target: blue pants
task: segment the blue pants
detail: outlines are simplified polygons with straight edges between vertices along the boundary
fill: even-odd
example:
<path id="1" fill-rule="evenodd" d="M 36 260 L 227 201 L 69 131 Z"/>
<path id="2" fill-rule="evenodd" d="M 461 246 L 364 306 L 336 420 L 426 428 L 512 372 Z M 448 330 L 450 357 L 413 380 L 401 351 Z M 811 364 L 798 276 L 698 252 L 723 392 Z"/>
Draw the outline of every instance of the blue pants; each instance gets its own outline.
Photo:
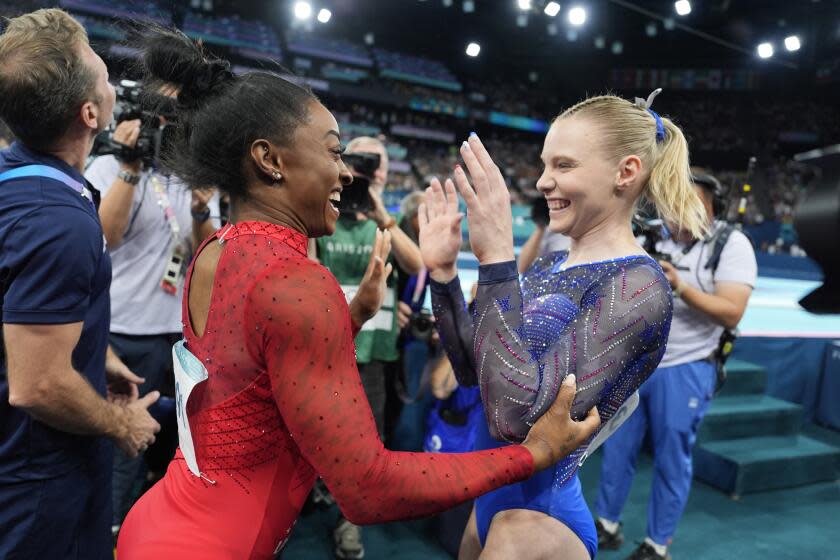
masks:
<path id="1" fill-rule="evenodd" d="M 139 388 L 140 398 L 151 391 L 163 389 L 168 375 L 171 380 L 174 376 L 172 361 L 172 345 L 181 338 L 180 333 L 171 334 L 136 336 L 110 333 L 109 341 L 115 352 L 126 365 L 135 373 L 146 380 Z M 114 457 L 113 476 L 113 512 L 112 525 L 120 525 L 142 490 L 146 474 L 146 465 L 143 453 L 131 459 L 120 450 L 116 448 Z M 174 415 L 167 419 L 171 424 L 175 423 Z M 167 428 L 163 420 L 161 417 L 162 429 Z"/>
<path id="2" fill-rule="evenodd" d="M 629 493 L 635 471 L 637 456 L 646 432 L 650 430 L 654 454 L 654 471 L 648 510 L 648 537 L 658 544 L 669 545 L 687 501 L 692 480 L 692 452 L 698 428 L 713 395 L 716 375 L 714 365 L 706 360 L 657 369 L 640 389 L 640 404 L 631 416 L 603 445 L 603 457 L 596 511 L 599 516 L 617 522 Z"/>
<path id="3" fill-rule="evenodd" d="M 0 485 L 0 558 L 7 560 L 113 560 L 113 539 L 110 527 L 111 517 L 111 449 L 96 466 L 86 465 L 54 478 Z"/>

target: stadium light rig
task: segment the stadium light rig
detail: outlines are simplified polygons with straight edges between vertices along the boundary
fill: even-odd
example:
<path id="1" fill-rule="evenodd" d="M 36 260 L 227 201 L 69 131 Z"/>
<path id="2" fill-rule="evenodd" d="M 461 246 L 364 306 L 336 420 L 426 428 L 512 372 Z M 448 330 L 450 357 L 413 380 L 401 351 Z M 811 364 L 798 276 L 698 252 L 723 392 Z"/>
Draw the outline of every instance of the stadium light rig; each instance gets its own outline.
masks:
<path id="1" fill-rule="evenodd" d="M 479 44 L 474 42 L 470 42 L 466 48 L 466 54 L 471 57 L 476 57 L 479 55 L 481 48 Z"/>
<path id="2" fill-rule="evenodd" d="M 774 49 L 771 43 L 766 42 L 758 45 L 757 49 L 757 53 L 760 58 L 765 59 L 771 58 L 774 54 Z"/>
<path id="3" fill-rule="evenodd" d="M 568 17 L 569 23 L 575 26 L 580 26 L 584 24 L 586 20 L 587 16 L 586 10 L 580 6 L 573 6 L 569 11 Z"/>
<path id="4" fill-rule="evenodd" d="M 304 20 L 308 19 L 312 13 L 312 7 L 310 3 L 305 1 L 299 1 L 294 4 L 294 14 L 297 19 Z"/>
<path id="5" fill-rule="evenodd" d="M 550 17 L 556 17 L 560 11 L 561 7 L 559 3 L 552 1 L 547 3 L 544 9 L 544 13 Z"/>
<path id="6" fill-rule="evenodd" d="M 325 24 L 329 22 L 331 18 L 332 14 L 330 10 L 324 8 L 319 11 L 317 16 L 317 20 L 321 23 Z"/>
<path id="7" fill-rule="evenodd" d="M 674 3 L 674 7 L 677 14 L 681 16 L 685 16 L 691 13 L 692 9 L 691 4 L 689 0 L 679 0 Z"/>
<path id="8" fill-rule="evenodd" d="M 784 44 L 787 51 L 792 52 L 798 51 L 801 47 L 801 43 L 799 37 L 795 35 L 785 37 Z"/>
<path id="9" fill-rule="evenodd" d="M 517 0 L 518 7 L 520 10 L 527 11 L 531 10 L 531 0 Z"/>

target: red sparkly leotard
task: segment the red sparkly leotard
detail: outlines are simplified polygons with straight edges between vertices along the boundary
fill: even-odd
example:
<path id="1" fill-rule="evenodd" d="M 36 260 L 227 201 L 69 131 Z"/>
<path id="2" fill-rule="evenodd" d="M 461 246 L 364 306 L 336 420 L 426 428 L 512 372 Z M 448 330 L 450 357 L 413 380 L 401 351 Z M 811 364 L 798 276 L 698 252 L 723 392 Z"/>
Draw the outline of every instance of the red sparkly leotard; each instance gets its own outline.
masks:
<path id="1" fill-rule="evenodd" d="M 191 330 L 187 302 L 190 288 L 185 289 L 183 315 L 186 347 L 204 363 L 210 377 L 193 390 L 186 408 L 202 478 L 191 474 L 179 450 L 162 479 L 136 503 L 123 524 L 118 543 L 118 560 L 154 559 L 205 560 L 269 559 L 286 541 L 317 475 L 322 477 L 348 519 L 361 525 L 433 514 L 501 486 L 528 478 L 533 472 L 533 458 L 520 445 L 467 454 L 424 454 L 387 451 L 382 445 L 357 372 L 353 344 L 354 329 L 344 296 L 336 280 L 324 267 L 306 258 L 307 238 L 296 231 L 263 222 L 248 222 L 225 228 L 204 243 L 219 239 L 225 244 L 215 274 L 205 331 L 201 337 Z"/>

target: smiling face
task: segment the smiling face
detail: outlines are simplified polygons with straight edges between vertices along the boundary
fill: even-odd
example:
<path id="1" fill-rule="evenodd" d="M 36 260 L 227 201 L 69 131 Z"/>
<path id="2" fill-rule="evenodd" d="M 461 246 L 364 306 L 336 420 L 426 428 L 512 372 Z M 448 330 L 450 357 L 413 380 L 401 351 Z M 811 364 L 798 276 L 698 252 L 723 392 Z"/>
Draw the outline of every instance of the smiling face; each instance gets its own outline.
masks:
<path id="1" fill-rule="evenodd" d="M 536 187 L 548 201 L 550 222 L 548 229 L 577 239 L 606 221 L 618 217 L 623 219 L 628 209 L 628 199 L 618 186 L 621 175 L 621 163 L 609 159 L 599 143 L 600 133 L 598 126 L 588 119 L 574 116 L 556 120 L 549 130 L 545 140 L 541 158 L 545 167 Z"/>
<path id="2" fill-rule="evenodd" d="M 333 201 L 338 201 L 343 187 L 352 182 L 352 176 L 340 158 L 344 148 L 340 143 L 338 125 L 333 115 L 320 103 L 316 101 L 310 104 L 308 121 L 296 129 L 292 143 L 280 151 L 283 171 L 283 183 L 277 191 L 290 212 L 294 214 L 310 237 L 331 235 L 335 230 L 339 212 Z"/>

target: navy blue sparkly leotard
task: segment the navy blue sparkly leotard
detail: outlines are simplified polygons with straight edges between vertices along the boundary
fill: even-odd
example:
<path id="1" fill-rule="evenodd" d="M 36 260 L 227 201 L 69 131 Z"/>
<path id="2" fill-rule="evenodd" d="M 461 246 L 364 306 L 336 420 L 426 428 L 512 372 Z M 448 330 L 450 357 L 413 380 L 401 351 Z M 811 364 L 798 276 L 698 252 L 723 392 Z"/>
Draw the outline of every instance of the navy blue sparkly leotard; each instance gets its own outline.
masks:
<path id="1" fill-rule="evenodd" d="M 568 253 L 558 252 L 539 258 L 519 282 L 515 261 L 481 266 L 474 315 L 468 313 L 458 278 L 447 284 L 432 283 L 433 306 L 441 339 L 461 384 L 479 384 L 490 437 L 478 438 L 477 448 L 487 448 L 522 441 L 533 424 L 555 400 L 564 376 L 575 373 L 578 387 L 571 415 L 581 419 L 591 407 L 597 405 L 603 425 L 655 369 L 664 353 L 672 314 L 672 297 L 669 284 L 657 263 L 648 256 L 640 255 L 563 268 Z M 476 504 L 495 502 L 499 510 L 519 507 L 543 511 L 556 517 L 558 495 L 544 485 L 558 489 L 571 481 L 579 487 L 575 474 L 584 445 L 555 466 L 552 474 L 535 477 L 488 494 Z M 487 527 L 481 527 L 481 518 L 491 519 L 478 508 L 480 531 L 485 536 Z"/>

